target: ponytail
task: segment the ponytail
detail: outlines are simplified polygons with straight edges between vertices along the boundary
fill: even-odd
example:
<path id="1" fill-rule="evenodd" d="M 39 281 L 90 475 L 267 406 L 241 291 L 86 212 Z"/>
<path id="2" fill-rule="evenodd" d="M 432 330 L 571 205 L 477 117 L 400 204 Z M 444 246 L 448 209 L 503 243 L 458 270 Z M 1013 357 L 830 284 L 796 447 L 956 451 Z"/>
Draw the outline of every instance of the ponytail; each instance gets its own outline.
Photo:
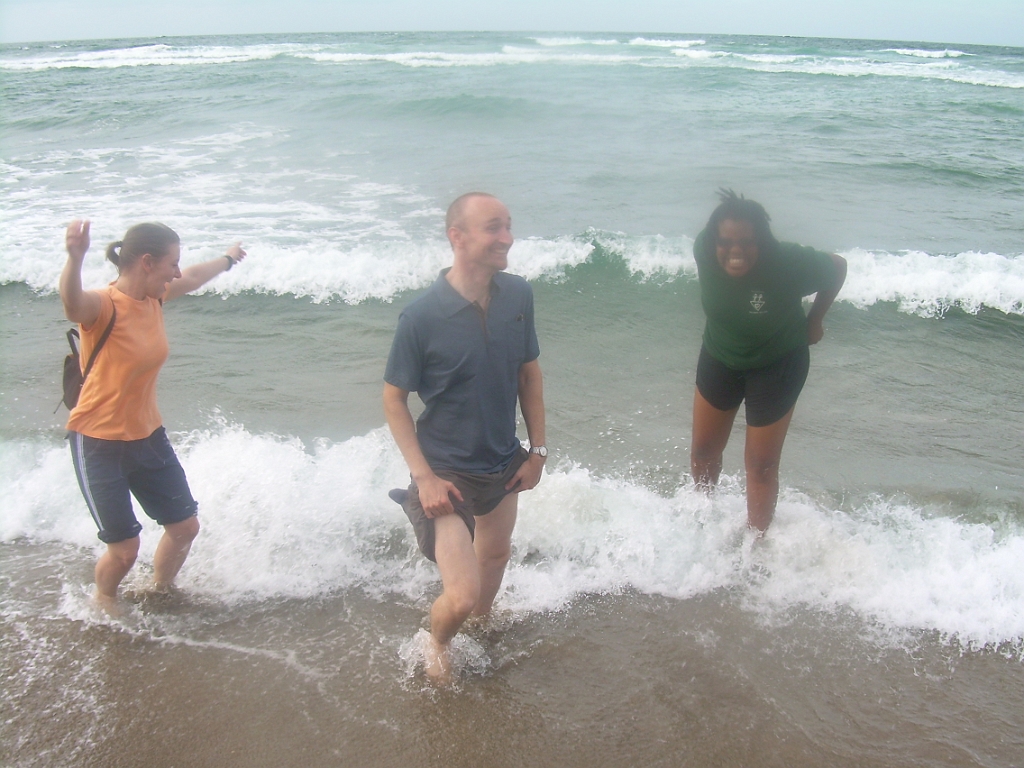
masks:
<path id="1" fill-rule="evenodd" d="M 116 241 L 108 245 L 106 252 L 106 258 L 120 269 L 118 250 L 123 246 L 123 241 Z"/>
<path id="2" fill-rule="evenodd" d="M 159 223 L 143 223 L 131 227 L 125 235 L 123 240 L 111 243 L 106 250 L 106 258 L 116 265 L 120 274 L 130 267 L 141 256 L 149 254 L 156 258 L 160 258 L 167 254 L 171 247 L 180 243 L 180 238 L 171 228 Z"/>

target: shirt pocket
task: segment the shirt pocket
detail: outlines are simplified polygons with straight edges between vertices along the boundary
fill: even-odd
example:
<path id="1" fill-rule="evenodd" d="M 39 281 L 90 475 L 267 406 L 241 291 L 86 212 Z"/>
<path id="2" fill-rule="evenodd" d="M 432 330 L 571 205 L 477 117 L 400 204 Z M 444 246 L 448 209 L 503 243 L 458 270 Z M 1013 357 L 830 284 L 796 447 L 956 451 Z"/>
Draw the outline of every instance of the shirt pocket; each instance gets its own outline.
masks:
<path id="1" fill-rule="evenodd" d="M 495 339 L 502 347 L 500 352 L 510 365 L 517 369 L 525 362 L 526 352 L 526 324 L 524 315 L 520 314 L 513 318 L 502 322 Z"/>

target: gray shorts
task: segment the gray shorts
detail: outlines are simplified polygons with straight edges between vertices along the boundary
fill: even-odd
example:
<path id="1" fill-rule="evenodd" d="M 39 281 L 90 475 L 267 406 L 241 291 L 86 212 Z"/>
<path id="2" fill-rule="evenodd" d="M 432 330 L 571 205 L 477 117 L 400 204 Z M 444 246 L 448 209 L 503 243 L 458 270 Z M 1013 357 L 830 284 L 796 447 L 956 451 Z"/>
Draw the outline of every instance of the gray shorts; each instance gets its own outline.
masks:
<path id="1" fill-rule="evenodd" d="M 124 541 L 138 536 L 142 528 L 135 515 L 130 498 L 133 494 L 147 515 L 163 526 L 181 522 L 197 514 L 198 505 L 192 496 L 183 470 L 166 435 L 162 425 L 147 438 L 131 441 L 97 439 L 71 431 L 68 435 L 75 470 L 83 496 L 98 528 L 98 538 L 108 544 Z"/>
<path id="2" fill-rule="evenodd" d="M 465 522 L 472 538 L 475 532 L 475 517 L 485 515 L 494 510 L 507 494 L 517 492 L 516 489 L 506 491 L 505 486 L 530 455 L 521 447 L 504 472 L 489 474 L 474 474 L 445 470 L 436 470 L 437 476 L 453 483 L 464 497 L 461 502 L 451 498 L 455 513 Z M 415 482 L 411 482 L 408 489 L 394 489 L 388 493 L 391 498 L 400 504 L 412 523 L 420 549 L 427 558 L 435 562 L 435 533 L 433 519 L 427 517 L 421 504 Z"/>

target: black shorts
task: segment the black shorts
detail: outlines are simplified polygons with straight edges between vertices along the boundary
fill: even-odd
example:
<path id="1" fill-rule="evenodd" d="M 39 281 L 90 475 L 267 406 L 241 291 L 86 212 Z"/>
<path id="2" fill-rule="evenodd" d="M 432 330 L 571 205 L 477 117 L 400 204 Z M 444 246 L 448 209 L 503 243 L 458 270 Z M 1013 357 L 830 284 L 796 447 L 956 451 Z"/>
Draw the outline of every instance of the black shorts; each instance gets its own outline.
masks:
<path id="1" fill-rule="evenodd" d="M 509 491 L 504 488 L 529 456 L 528 452 L 522 446 L 504 471 L 491 474 L 474 474 L 445 470 L 436 470 L 436 476 L 454 483 L 464 498 L 460 502 L 450 496 L 455 512 L 466 524 L 472 538 L 475 532 L 475 517 L 489 514 L 510 493 L 516 493 L 515 489 Z M 402 506 L 415 531 L 419 548 L 429 560 L 436 562 L 434 520 L 427 517 L 420 502 L 417 485 L 413 481 L 407 489 L 395 489 L 389 492 L 389 496 Z"/>
<path id="2" fill-rule="evenodd" d="M 98 538 L 105 543 L 115 543 L 134 538 L 143 530 L 132 509 L 131 495 L 135 496 L 146 514 L 162 526 L 184 521 L 197 513 L 197 504 L 192 496 L 183 470 L 167 438 L 164 427 L 160 427 L 147 438 L 131 441 L 107 440 L 89 437 L 76 432 L 68 433 L 74 466 L 82 493 L 98 529 Z"/>
<path id="3" fill-rule="evenodd" d="M 702 345 L 697 367 L 696 384 L 701 395 L 714 407 L 723 411 L 735 410 L 745 399 L 746 403 L 746 421 L 749 426 L 756 427 L 768 426 L 780 420 L 796 403 L 808 375 L 810 358 L 808 345 L 799 347 L 775 362 L 762 368 L 743 370 L 732 370 L 711 356 Z"/>

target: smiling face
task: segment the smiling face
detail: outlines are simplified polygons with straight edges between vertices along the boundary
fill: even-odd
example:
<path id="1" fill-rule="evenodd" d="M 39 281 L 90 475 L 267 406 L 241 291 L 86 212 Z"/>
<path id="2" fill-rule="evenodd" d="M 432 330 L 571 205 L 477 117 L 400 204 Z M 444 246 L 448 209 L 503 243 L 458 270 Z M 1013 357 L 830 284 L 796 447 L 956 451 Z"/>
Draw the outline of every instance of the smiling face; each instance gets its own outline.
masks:
<path id="1" fill-rule="evenodd" d="M 718 262 L 726 273 L 732 277 L 741 277 L 747 274 L 755 265 L 759 257 L 759 251 L 753 225 L 750 221 L 731 219 L 723 219 L 719 224 L 716 243 L 716 254 Z"/>
<path id="2" fill-rule="evenodd" d="M 511 230 L 511 219 L 508 209 L 496 198 L 480 195 L 466 200 L 461 215 L 449 230 L 448 235 L 457 257 L 474 266 L 498 272 L 508 268 L 508 253 L 514 241 Z"/>
<path id="3" fill-rule="evenodd" d="M 142 261 L 147 271 L 146 294 L 152 298 L 163 298 L 171 281 L 182 276 L 179 267 L 180 257 L 180 244 L 171 244 L 162 256 L 157 257 L 147 254 L 142 257 Z"/>

